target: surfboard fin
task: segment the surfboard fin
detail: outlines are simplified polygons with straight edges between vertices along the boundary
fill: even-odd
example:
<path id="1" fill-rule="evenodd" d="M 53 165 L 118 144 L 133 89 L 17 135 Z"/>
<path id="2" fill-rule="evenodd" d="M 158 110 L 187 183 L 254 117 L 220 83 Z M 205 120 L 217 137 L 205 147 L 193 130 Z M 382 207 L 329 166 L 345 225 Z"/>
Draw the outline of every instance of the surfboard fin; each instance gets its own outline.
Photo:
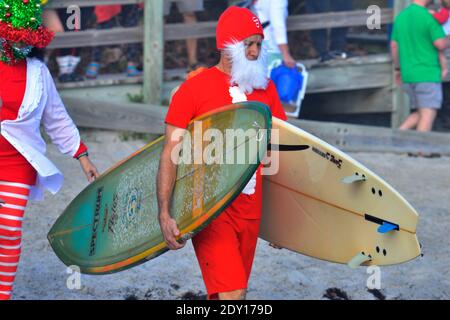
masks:
<path id="1" fill-rule="evenodd" d="M 371 255 L 365 255 L 364 253 L 360 253 L 357 255 L 349 261 L 347 265 L 352 269 L 355 269 L 360 266 L 364 263 L 372 260 L 372 259 Z"/>
<path id="2" fill-rule="evenodd" d="M 349 176 L 342 179 L 341 182 L 345 184 L 354 184 L 354 183 L 367 181 L 367 177 L 366 179 L 365 175 L 360 175 L 354 174 L 356 175 Z"/>
<path id="3" fill-rule="evenodd" d="M 390 232 L 398 229 L 398 226 L 387 222 L 383 222 L 383 224 L 378 228 L 378 232 L 382 234 L 386 234 Z"/>
<path id="4" fill-rule="evenodd" d="M 268 149 L 268 150 L 272 151 L 287 152 L 291 152 L 308 150 L 311 147 L 308 145 L 279 145 L 269 144 Z"/>

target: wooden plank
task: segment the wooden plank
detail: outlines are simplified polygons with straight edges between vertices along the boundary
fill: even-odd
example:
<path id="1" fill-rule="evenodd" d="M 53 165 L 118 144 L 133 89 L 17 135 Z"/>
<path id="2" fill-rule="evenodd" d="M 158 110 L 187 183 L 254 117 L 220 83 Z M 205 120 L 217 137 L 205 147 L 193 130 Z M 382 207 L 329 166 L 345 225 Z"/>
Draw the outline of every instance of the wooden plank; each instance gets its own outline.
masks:
<path id="1" fill-rule="evenodd" d="M 310 77 L 308 82 L 307 93 L 316 93 L 325 92 L 344 91 L 364 89 L 375 88 L 380 88 L 392 85 L 391 70 L 391 63 L 389 58 L 385 55 L 379 55 L 375 57 L 378 61 L 374 59 L 371 63 L 366 57 L 357 58 L 339 62 L 321 67 L 314 67 L 310 69 Z"/>
<path id="2" fill-rule="evenodd" d="M 77 82 L 72 82 L 64 83 L 56 82 L 57 88 L 62 90 L 69 89 L 83 88 L 102 87 L 116 85 L 139 84 L 143 84 L 143 76 L 129 77 L 124 73 L 117 73 L 113 74 L 101 74 L 95 79 L 86 79 L 85 81 Z M 186 75 L 186 68 L 180 68 L 178 69 L 172 69 L 164 70 L 164 75 L 163 77 L 165 81 L 183 80 Z"/>
<path id="3" fill-rule="evenodd" d="M 339 60 L 333 61 L 323 64 L 318 64 L 316 60 L 306 60 L 301 62 L 305 64 L 312 74 L 319 70 L 320 73 L 324 73 L 326 70 L 330 70 L 328 74 L 332 74 L 338 70 L 333 68 L 345 68 L 348 66 L 356 66 L 363 67 L 366 65 L 386 65 L 391 63 L 390 55 L 384 54 L 379 54 L 377 55 L 373 55 L 358 57 L 340 61 Z M 115 85 L 138 84 L 143 83 L 143 77 L 141 76 L 129 78 L 125 74 L 121 73 L 122 74 L 100 74 L 98 78 L 94 80 L 88 80 L 81 82 L 57 83 L 57 88 L 63 90 L 67 89 L 86 88 Z M 168 69 L 164 70 L 164 79 L 169 83 L 168 87 L 173 88 L 181 83 L 186 75 L 186 71 L 183 67 L 178 69 Z M 319 85 L 317 85 L 315 80 L 313 80 L 308 87 L 308 93 L 317 93 L 322 91 Z M 390 81 L 385 83 L 384 80 L 376 86 L 369 84 L 369 86 L 376 87 L 380 87 L 381 84 L 390 85 Z M 323 78 L 328 81 L 329 75 L 322 76 L 317 76 Z M 347 87 L 347 82 L 343 85 L 339 87 Z M 338 88 L 330 88 L 335 92 Z M 343 73 L 348 73 L 345 69 Z M 381 71 L 375 71 L 378 73 Z"/>
<path id="4" fill-rule="evenodd" d="M 61 90 L 69 89 L 84 88 L 103 87 L 116 85 L 139 84 L 143 83 L 143 76 L 132 77 L 128 77 L 122 73 L 120 74 L 100 74 L 97 79 L 86 79 L 85 81 L 77 82 L 70 82 L 66 83 L 56 82 L 57 88 Z"/>
<path id="5" fill-rule="evenodd" d="M 302 115 L 346 114 L 382 113 L 391 113 L 393 108 L 391 96 L 392 94 L 390 86 L 380 89 L 371 89 L 336 92 L 332 92 L 325 94 L 308 94 L 305 99 L 302 105 Z"/>
<path id="6" fill-rule="evenodd" d="M 122 131 L 129 131 L 154 134 L 162 134 L 165 128 L 164 119 L 167 109 L 166 107 L 132 103 L 119 103 L 112 101 L 99 100 L 71 97 L 63 97 L 63 100 L 69 113 L 77 125 L 81 127 L 113 130 Z"/>
<path id="7" fill-rule="evenodd" d="M 356 42 L 360 42 L 373 43 L 382 45 L 388 43 L 389 39 L 388 35 L 385 33 L 378 33 L 374 34 L 366 33 L 350 33 L 346 36 L 348 41 Z"/>
<path id="8" fill-rule="evenodd" d="M 119 44 L 138 43 L 144 41 L 143 31 L 141 27 L 136 27 L 132 28 L 118 28 L 107 30 L 90 30 L 74 32 L 69 32 L 57 34 L 54 40 L 48 48 L 67 48 L 80 47 L 99 46 Z M 288 18 L 288 31 L 310 30 L 334 27 L 365 26 L 367 22 L 368 14 L 363 10 L 355 11 L 337 12 L 318 14 L 308 14 L 292 16 Z M 213 22 L 201 22 L 190 24 L 179 23 L 175 24 L 166 24 L 164 27 L 164 41 L 184 40 L 190 38 L 215 38 L 217 22 Z M 390 23 L 392 20 L 392 9 L 382 9 L 382 23 Z"/>
<path id="9" fill-rule="evenodd" d="M 305 14 L 292 16 L 288 17 L 287 24 L 287 31 L 302 31 L 327 28 L 363 26 L 367 26 L 368 13 L 364 10 L 357 10 L 355 11 L 351 11 L 335 12 L 315 14 Z M 177 40 L 181 40 L 189 38 L 204 38 L 215 37 L 215 34 L 217 22 L 202 22 L 188 26 L 184 24 L 171 24 L 165 26 L 165 41 Z M 381 20 L 382 24 L 390 24 L 393 20 L 393 13 L 392 9 L 381 9 Z"/>
<path id="10" fill-rule="evenodd" d="M 354 58 L 342 61 L 338 61 L 324 65 L 314 65 L 315 61 L 306 61 L 305 63 L 310 66 L 310 79 L 307 91 L 307 97 L 312 94 L 331 92 L 349 92 L 356 90 L 382 88 L 391 88 L 390 67 L 390 59 L 389 55 L 375 55 L 371 56 Z M 82 89 L 86 90 L 91 88 L 93 89 L 102 87 L 113 92 L 120 91 L 122 86 L 139 85 L 143 82 L 143 77 L 137 77 L 129 78 L 122 74 L 117 74 L 113 75 L 100 75 L 98 79 L 81 82 L 71 83 L 57 83 L 58 89 L 63 90 Z M 373 100 L 369 97 L 360 96 L 361 102 L 367 99 L 368 103 L 358 104 L 361 105 L 368 105 L 367 110 L 373 111 L 371 106 L 380 105 L 380 113 L 391 109 L 392 102 L 386 103 L 384 108 L 382 103 L 378 102 L 378 98 Z M 178 80 L 174 81 L 167 81 L 162 84 L 162 99 L 168 100 L 173 89 L 181 84 L 183 80 Z M 172 76 L 176 78 L 183 78 L 186 71 L 178 70 L 166 70 L 167 77 Z M 353 107 L 349 105 L 346 109 L 352 110 L 365 109 L 361 107 Z M 325 109 L 333 109 L 330 107 L 324 106 Z M 385 94 L 390 94 L 387 90 Z M 341 98 L 336 97 L 337 101 Z"/>
<path id="11" fill-rule="evenodd" d="M 376 54 L 357 56 L 346 59 L 338 59 L 330 60 L 324 63 L 319 63 L 317 59 L 307 60 L 300 62 L 304 63 L 307 68 L 319 68 L 336 67 L 350 65 L 365 65 L 372 64 L 391 63 L 392 60 L 389 54 L 383 53 L 385 54 Z"/>
<path id="12" fill-rule="evenodd" d="M 118 27 L 112 29 L 102 30 L 90 29 L 83 31 L 58 33 L 52 42 L 48 47 L 49 49 L 70 48 L 87 47 L 104 46 L 108 46 L 121 44 L 142 43 L 144 38 L 143 27 L 134 27 L 126 28 Z"/>
<path id="13" fill-rule="evenodd" d="M 353 90 L 371 89 L 391 87 L 392 83 L 391 72 L 391 63 L 390 56 L 385 54 L 377 55 L 353 58 L 346 60 L 336 61 L 326 64 L 317 65 L 316 60 L 312 61 L 306 61 L 306 65 L 310 68 L 309 72 L 310 76 L 307 89 L 307 95 L 311 94 L 344 91 L 349 92 Z M 169 99 L 171 90 L 182 83 L 182 81 L 169 81 L 164 84 L 163 99 Z M 388 103 L 388 105 L 379 111 L 391 110 L 392 103 Z"/>
<path id="14" fill-rule="evenodd" d="M 143 0 L 53 0 L 46 6 L 49 8 L 66 8 L 71 5 L 75 5 L 81 7 L 90 7 L 98 5 L 106 5 L 123 4 L 121 5 L 134 4 L 142 3 L 145 1 Z M 209 0 L 207 1 L 211 1 L 213 0 Z"/>
<path id="15" fill-rule="evenodd" d="M 144 57 L 143 94 L 145 103 L 156 104 L 161 104 L 161 94 L 163 82 L 164 57 L 163 22 L 163 0 L 145 0 L 144 17 L 144 36 L 146 40 L 144 44 Z"/>
<path id="16" fill-rule="evenodd" d="M 423 133 L 412 131 L 404 132 L 387 128 L 324 122 L 297 120 L 290 120 L 289 122 L 311 133 L 345 151 L 368 152 L 387 152 L 398 153 L 417 152 L 438 153 L 442 155 L 450 155 L 450 135 L 441 133 Z M 146 104 L 120 103 L 110 101 L 71 97 L 65 97 L 64 101 L 70 114 L 78 126 L 82 127 L 159 134 L 163 134 L 165 126 L 164 121 L 167 111 L 167 107 L 144 105 Z"/>
<path id="17" fill-rule="evenodd" d="M 443 133 L 438 133 L 434 132 L 428 133 L 422 133 L 414 131 L 401 131 L 387 128 L 336 123 L 298 120 L 289 120 L 289 122 L 308 132 L 313 134 L 342 150 L 356 152 L 385 152 L 403 154 L 411 152 L 437 153 L 443 156 L 450 156 L 450 135 Z"/>
<path id="18" fill-rule="evenodd" d="M 386 71 L 391 62 L 389 54 L 379 54 L 353 58 L 346 60 L 338 61 L 338 60 L 323 64 L 318 65 L 316 60 L 301 61 L 309 68 L 312 76 L 308 88 L 308 94 L 342 91 L 357 90 L 388 87 L 392 90 L 392 80 L 390 77 L 390 70 Z M 95 80 L 87 80 L 83 82 L 69 83 L 57 83 L 57 87 L 62 90 L 80 88 L 87 88 L 103 86 L 134 84 L 141 84 L 144 78 L 140 77 L 127 78 L 124 74 L 105 74 L 100 76 Z M 169 92 L 181 83 L 184 78 L 186 73 L 186 69 L 169 69 L 164 71 L 164 79 L 168 82 L 163 86 L 163 90 Z M 336 79 L 333 79 L 337 73 L 344 75 L 350 75 L 346 80 L 336 83 Z M 372 79 L 369 75 L 366 79 L 363 75 L 371 69 L 376 76 Z M 354 69 L 345 70 L 350 66 L 363 68 L 361 69 Z M 360 78 L 358 83 L 354 84 L 357 74 Z M 445 80 L 445 82 L 450 82 L 450 74 Z M 392 95 L 391 91 L 386 91 L 386 93 Z M 450 54 L 448 54 L 449 62 L 450 69 Z M 370 64 L 369 69 L 363 69 Z M 167 99 L 167 93 L 163 96 Z M 325 81 L 321 85 L 320 81 Z M 392 105 L 391 101 L 388 105 Z"/>
<path id="19" fill-rule="evenodd" d="M 72 5 L 75 5 L 81 7 L 90 7 L 98 5 L 105 5 L 124 4 L 122 5 L 130 4 L 134 4 L 141 3 L 145 0 L 77 0 L 51 0 L 47 7 L 50 8 L 66 8 Z"/>
<path id="20" fill-rule="evenodd" d="M 367 26 L 367 21 L 370 15 L 366 10 L 354 10 L 352 11 L 333 12 L 317 14 L 308 14 L 292 16 L 288 18 L 288 23 L 287 25 L 288 31 L 309 30 L 343 27 Z M 383 8 L 381 11 L 381 22 L 383 25 L 392 23 L 393 19 L 393 9 Z"/>
<path id="21" fill-rule="evenodd" d="M 116 103 L 126 104 L 131 102 L 128 96 L 133 96 L 142 97 L 142 85 L 138 84 L 125 84 L 121 85 L 98 87 L 94 87 L 76 88 L 60 90 L 58 91 L 63 99 L 67 97 L 89 99 L 87 100 L 106 101 L 104 102 L 112 101 Z"/>

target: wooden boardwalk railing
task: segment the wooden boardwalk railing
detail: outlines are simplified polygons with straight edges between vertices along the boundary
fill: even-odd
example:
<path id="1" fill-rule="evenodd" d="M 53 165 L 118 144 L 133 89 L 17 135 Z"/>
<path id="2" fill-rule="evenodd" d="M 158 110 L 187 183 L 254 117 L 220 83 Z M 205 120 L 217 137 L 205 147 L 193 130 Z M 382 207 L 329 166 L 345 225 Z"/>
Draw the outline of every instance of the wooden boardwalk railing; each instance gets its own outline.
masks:
<path id="1" fill-rule="evenodd" d="M 99 80 L 59 85 L 60 89 L 83 95 L 95 93 L 99 86 L 114 86 L 109 89 L 123 93 L 133 87 L 135 92 L 138 86 L 142 88 L 145 103 L 158 104 L 180 81 L 163 83 L 163 54 L 164 42 L 192 38 L 210 38 L 215 36 L 215 30 L 217 22 L 200 22 L 193 24 L 164 24 L 163 17 L 163 0 L 53 0 L 50 6 L 54 8 L 64 8 L 70 5 L 87 6 L 117 4 L 130 4 L 145 3 L 144 16 L 144 26 L 132 28 L 117 28 L 109 30 L 88 30 L 58 34 L 49 48 L 67 48 L 101 46 L 134 43 L 144 43 L 144 74 L 142 78 L 132 79 L 119 78 Z M 356 97 L 363 97 L 357 94 L 363 90 L 373 90 L 366 102 L 342 109 L 343 113 L 378 112 L 393 112 L 393 126 L 397 126 L 407 112 L 407 103 L 401 99 L 401 93 L 393 89 L 392 72 L 392 64 L 388 54 L 350 59 L 347 61 L 318 66 L 311 69 L 311 76 L 307 94 L 329 93 L 334 94 L 341 92 L 356 91 L 351 99 L 342 99 L 354 104 Z M 307 14 L 288 17 L 288 31 L 312 30 L 325 28 L 366 26 L 370 14 L 363 10 L 337 12 L 318 14 Z M 408 4 L 411 0 L 396 0 L 395 9 L 381 9 L 381 24 L 391 24 L 396 13 Z M 105 88 L 97 91 L 102 94 L 109 90 Z"/>
<path id="2" fill-rule="evenodd" d="M 142 27 L 135 27 L 131 28 L 116 28 L 108 30 L 90 30 L 75 32 L 62 33 L 57 35 L 49 48 L 66 48 L 96 46 L 135 43 L 140 43 L 144 40 Z M 302 31 L 327 28 L 345 27 L 366 26 L 368 15 L 364 9 L 357 11 L 351 11 L 316 14 L 308 14 L 292 16 L 288 18 L 288 31 Z M 183 40 L 190 38 L 210 38 L 215 37 L 215 33 L 217 22 L 200 22 L 193 24 L 188 24 L 180 23 L 163 25 L 164 41 Z M 381 14 L 381 20 L 382 24 L 388 24 L 393 22 L 393 9 L 382 9 Z"/>

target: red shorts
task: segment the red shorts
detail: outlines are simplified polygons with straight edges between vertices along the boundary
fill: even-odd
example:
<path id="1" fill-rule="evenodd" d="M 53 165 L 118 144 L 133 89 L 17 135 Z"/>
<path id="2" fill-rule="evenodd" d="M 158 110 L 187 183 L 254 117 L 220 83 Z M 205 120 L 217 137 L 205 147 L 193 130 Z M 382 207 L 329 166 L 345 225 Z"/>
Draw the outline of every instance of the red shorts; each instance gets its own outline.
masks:
<path id="1" fill-rule="evenodd" d="M 197 235 L 193 239 L 193 244 L 200 267 L 207 291 L 209 297 L 214 296 L 220 293 L 246 289 L 250 275 L 256 248 L 260 225 L 260 220 L 252 220 L 239 218 L 225 210 L 221 215 Z"/>

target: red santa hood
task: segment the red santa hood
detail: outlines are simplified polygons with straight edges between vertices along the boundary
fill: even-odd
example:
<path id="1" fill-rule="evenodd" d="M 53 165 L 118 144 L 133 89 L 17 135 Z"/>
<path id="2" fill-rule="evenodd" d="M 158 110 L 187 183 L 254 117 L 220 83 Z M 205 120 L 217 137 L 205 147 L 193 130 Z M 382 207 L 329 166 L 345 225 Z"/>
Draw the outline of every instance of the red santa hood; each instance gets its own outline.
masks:
<path id="1" fill-rule="evenodd" d="M 219 19 L 216 31 L 216 35 L 217 49 L 222 50 L 228 45 L 236 42 L 240 42 L 249 37 L 255 35 L 261 35 L 264 39 L 264 33 L 262 25 L 258 17 L 254 13 L 247 9 L 234 6 L 230 7 L 223 13 Z"/>

